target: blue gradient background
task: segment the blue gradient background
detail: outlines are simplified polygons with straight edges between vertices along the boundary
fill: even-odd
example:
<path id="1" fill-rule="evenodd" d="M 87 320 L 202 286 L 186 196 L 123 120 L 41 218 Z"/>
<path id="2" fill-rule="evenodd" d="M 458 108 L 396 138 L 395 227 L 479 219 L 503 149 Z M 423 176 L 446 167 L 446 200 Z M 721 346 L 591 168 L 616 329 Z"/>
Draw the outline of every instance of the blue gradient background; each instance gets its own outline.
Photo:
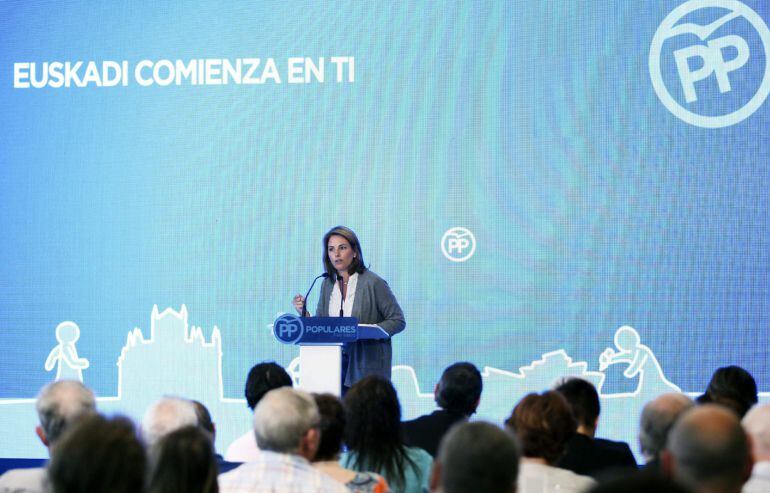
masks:
<path id="1" fill-rule="evenodd" d="M 461 359 L 512 371 L 557 348 L 597 370 L 598 357 L 620 325 L 633 325 L 657 356 L 668 378 L 686 391 L 702 391 L 716 366 L 737 363 L 754 373 L 762 390 L 767 390 L 770 240 L 768 236 L 768 104 L 738 125 L 712 131 L 688 125 L 669 113 L 654 93 L 648 69 L 649 46 L 658 25 L 680 1 L 633 2 L 608 0 L 585 2 L 158 2 L 0 2 L 0 376 L 0 398 L 32 397 L 53 376 L 42 368 L 59 322 L 73 319 L 82 329 L 77 352 L 92 361 L 84 379 L 101 395 L 116 394 L 116 358 L 132 327 L 148 328 L 151 307 L 189 307 L 191 324 L 222 330 L 225 396 L 240 397 L 245 373 L 255 361 L 272 358 L 287 365 L 295 352 L 274 342 L 265 328 L 321 270 L 321 237 L 329 227 L 343 223 L 358 232 L 369 267 L 389 281 L 407 316 L 407 330 L 394 339 L 394 363 L 413 366 L 423 389 L 430 389 L 446 365 Z M 179 59 L 275 57 L 285 82 L 280 85 L 13 89 L 13 63 L 22 61 Z M 355 56 L 356 82 L 286 85 L 284 63 L 290 56 Z M 457 225 L 471 229 L 478 243 L 474 257 L 462 264 L 446 261 L 439 246 L 444 231 Z M 760 82 L 765 63 L 750 63 L 731 76 L 736 90 L 723 101 L 731 106 Z M 759 1 L 744 2 L 769 21 L 770 5 Z M 603 392 L 624 391 L 623 383 L 608 379 Z M 754 54 L 762 47 L 747 34 Z"/>

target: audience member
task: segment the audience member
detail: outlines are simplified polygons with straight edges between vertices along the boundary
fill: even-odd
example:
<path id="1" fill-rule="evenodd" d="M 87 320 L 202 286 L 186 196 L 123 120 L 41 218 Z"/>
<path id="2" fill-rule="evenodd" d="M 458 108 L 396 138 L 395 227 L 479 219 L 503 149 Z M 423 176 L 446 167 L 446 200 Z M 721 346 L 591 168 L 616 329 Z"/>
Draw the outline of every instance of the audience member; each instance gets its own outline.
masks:
<path id="1" fill-rule="evenodd" d="M 405 444 L 421 448 L 427 451 L 431 456 L 435 456 L 441 439 L 453 425 L 461 421 L 467 421 L 470 416 L 474 414 L 479 404 L 482 390 L 482 380 L 480 372 L 473 364 L 466 362 L 458 362 L 445 369 L 434 391 L 435 400 L 440 409 L 411 421 L 407 421 L 402 424 Z"/>
<path id="2" fill-rule="evenodd" d="M 662 465 L 665 472 L 697 493 L 739 493 L 743 485 L 750 476 L 752 463 L 749 440 L 735 413 L 721 406 L 711 405 L 704 405 L 688 411 L 678 420 L 670 432 L 668 442 L 662 456 Z"/>
<path id="3" fill-rule="evenodd" d="M 110 419 L 97 415 L 91 415 L 80 420 L 78 424 L 67 431 L 53 451 L 48 471 L 52 493 L 140 493 L 144 491 L 146 460 L 144 446 L 139 440 L 133 424 L 128 418 L 118 417 Z"/>
<path id="4" fill-rule="evenodd" d="M 210 434 L 205 431 L 199 426 L 188 426 L 175 430 L 160 438 L 156 445 L 151 451 L 150 455 L 151 469 L 148 493 L 218 493 L 217 473 L 218 469 Z"/>
<path id="5" fill-rule="evenodd" d="M 640 420 L 639 439 L 640 447 L 646 462 L 645 469 L 660 471 L 660 455 L 665 447 L 669 432 L 679 417 L 694 406 L 694 402 L 684 394 L 678 393 L 665 393 L 645 405 L 642 411 Z"/>
<path id="6" fill-rule="evenodd" d="M 210 435 L 212 443 L 215 443 L 216 433 L 216 426 L 207 407 L 199 401 L 195 400 L 191 400 L 195 410 L 198 422 L 198 426 Z"/>
<path id="7" fill-rule="evenodd" d="M 198 418 L 193 403 L 188 400 L 176 397 L 163 397 L 148 408 L 142 421 L 141 426 L 142 435 L 148 447 L 153 448 L 160 438 L 176 430 L 186 426 L 198 426 Z"/>
<path id="8" fill-rule="evenodd" d="M 343 484 L 313 468 L 309 461 L 313 459 L 318 447 L 320 437 L 319 428 L 320 418 L 317 406 L 311 396 L 303 392 L 290 388 L 280 388 L 268 392 L 256 406 L 254 416 L 254 431 L 259 449 L 256 459 L 219 476 L 219 488 L 224 493 L 256 493 L 284 491 L 295 493 L 318 492 L 349 493 Z"/>
<path id="9" fill-rule="evenodd" d="M 225 461 L 221 454 L 216 453 L 216 425 L 213 420 L 209 411 L 204 404 L 195 400 L 191 400 L 192 403 L 195 409 L 198 420 L 198 426 L 203 430 L 210 435 L 212 446 L 214 446 L 214 455 L 217 463 L 218 473 L 226 472 L 240 465 L 239 463 Z"/>
<path id="10" fill-rule="evenodd" d="M 244 390 L 248 408 L 253 411 L 265 394 L 272 390 L 283 387 L 292 387 L 292 381 L 287 372 L 279 365 L 274 362 L 264 362 L 256 365 L 249 370 Z M 248 431 L 230 444 L 225 453 L 225 460 L 231 462 L 248 462 L 256 459 L 259 451 L 253 431 Z"/>
<path id="11" fill-rule="evenodd" d="M 48 449 L 50 455 L 62 434 L 79 419 L 95 412 L 95 399 L 93 393 L 80 382 L 69 380 L 62 380 L 47 385 L 41 390 L 37 398 L 36 405 L 39 420 L 39 424 L 35 430 L 40 440 Z M 46 468 L 12 469 L 0 476 L 0 492 L 31 493 L 44 491 L 46 478 Z"/>
<path id="12" fill-rule="evenodd" d="M 758 392 L 756 383 L 752 375 L 743 368 L 736 366 L 719 367 L 713 374 L 706 391 L 703 395 L 697 398 L 697 404 L 703 404 L 712 403 L 724 406 L 734 411 L 742 418 L 754 404 L 758 403 Z"/>
<path id="13" fill-rule="evenodd" d="M 756 406 L 750 410 L 742 420 L 743 427 L 751 439 L 754 463 L 750 479 L 743 487 L 743 493 L 765 493 L 770 492 L 770 404 L 766 404 L 761 406 Z"/>
<path id="14" fill-rule="evenodd" d="M 445 437 L 441 444 L 431 475 L 431 490 L 435 493 L 515 493 L 519 468 L 519 452 L 514 437 L 509 433 L 492 424 L 483 422 L 457 424 Z"/>
<path id="15" fill-rule="evenodd" d="M 341 402 L 336 396 L 329 394 L 314 395 L 320 414 L 320 431 L 321 435 L 319 445 L 312 465 L 318 470 L 332 477 L 338 481 L 346 485 L 351 492 L 370 493 L 384 493 L 390 491 L 386 481 L 380 475 L 370 472 L 359 472 L 344 468 L 339 462 L 345 427 L 345 412 Z"/>
<path id="16" fill-rule="evenodd" d="M 604 481 L 588 491 L 588 493 L 691 493 L 688 489 L 671 479 L 653 471 L 643 471 L 627 475 L 619 476 L 610 480 Z"/>
<path id="17" fill-rule="evenodd" d="M 95 395 L 78 381 L 58 381 L 42 388 L 36 403 L 40 424 L 35 431 L 52 456 L 47 468 L 14 470 L 0 476 L 0 493 L 31 492 L 73 493 L 77 492 L 154 493 L 256 493 L 277 491 L 355 493 L 420 492 L 490 492 L 510 493 L 633 492 L 752 493 L 770 491 L 770 404 L 752 408 L 758 401 L 756 382 L 746 370 L 733 365 L 716 370 L 705 394 L 698 398 L 699 408 L 685 394 L 664 394 L 644 405 L 640 421 L 639 442 L 650 472 L 622 476 L 599 485 L 590 477 L 612 468 L 637 468 L 628 444 L 595 437 L 602 408 L 597 391 L 590 382 L 577 378 L 566 379 L 553 391 L 527 395 L 516 405 L 505 424 L 510 433 L 486 422 L 467 423 L 480 403 L 482 376 L 473 364 L 461 361 L 446 368 L 433 392 L 439 410 L 403 424 L 397 393 L 390 381 L 378 376 L 365 377 L 348 390 L 343 402 L 329 394 L 312 396 L 291 388 L 292 380 L 281 366 L 270 362 L 257 364 L 249 372 L 245 388 L 247 403 L 253 411 L 253 430 L 231 443 L 226 456 L 246 463 L 217 477 L 218 463 L 223 463 L 214 446 L 216 426 L 203 403 L 166 396 L 148 408 L 141 425 L 152 468 L 146 476 L 148 457 L 132 423 L 124 417 L 108 419 L 95 413 Z M 341 453 L 344 438 L 348 451 Z"/>
<path id="18" fill-rule="evenodd" d="M 516 406 L 505 425 L 517 435 L 522 449 L 522 457 L 517 485 L 519 493 L 559 493 L 582 492 L 594 485 L 595 481 L 589 477 L 575 474 L 571 471 L 554 466 L 562 455 L 569 440 L 576 432 L 577 423 L 565 398 L 557 391 L 548 391 L 541 394 L 528 394 Z"/>
<path id="19" fill-rule="evenodd" d="M 373 471 L 383 475 L 393 491 L 409 493 L 418 493 L 427 488 L 432 461 L 432 457 L 422 449 L 404 445 L 400 426 L 401 416 L 400 404 L 395 390 L 390 381 L 382 377 L 373 375 L 364 378 L 353 385 L 344 397 L 347 424 L 345 432 L 345 440 L 349 451 L 340 458 L 343 466 L 359 471 Z"/>
<path id="20" fill-rule="evenodd" d="M 637 469 L 637 464 L 628 444 L 595 437 L 601 410 L 599 396 L 595 386 L 588 381 L 578 378 L 568 378 L 555 388 L 567 401 L 578 424 L 576 432 L 568 442 L 565 453 L 556 464 L 558 467 L 570 470 L 578 474 L 590 476 L 595 478 L 601 473 L 610 469 Z"/>

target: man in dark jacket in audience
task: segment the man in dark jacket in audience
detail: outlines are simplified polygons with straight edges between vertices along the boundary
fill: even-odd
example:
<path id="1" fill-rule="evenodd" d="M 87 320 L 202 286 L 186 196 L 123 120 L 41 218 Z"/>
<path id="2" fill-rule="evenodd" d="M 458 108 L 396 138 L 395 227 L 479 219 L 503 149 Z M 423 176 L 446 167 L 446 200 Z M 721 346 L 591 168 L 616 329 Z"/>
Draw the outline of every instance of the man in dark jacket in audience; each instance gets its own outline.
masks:
<path id="1" fill-rule="evenodd" d="M 474 365 L 468 362 L 458 362 L 445 369 L 439 382 L 436 386 L 434 392 L 436 402 L 441 409 L 402 424 L 406 445 L 422 448 L 435 457 L 441 439 L 454 424 L 466 421 L 476 410 L 479 404 L 482 387 L 482 381 L 480 372 Z"/>
<path id="2" fill-rule="evenodd" d="M 570 470 L 578 474 L 590 476 L 596 478 L 604 471 L 615 469 L 636 469 L 637 465 L 634 457 L 627 443 L 613 441 L 595 437 L 600 413 L 600 403 L 598 394 L 594 386 L 588 381 L 577 378 L 569 378 L 556 387 L 556 391 L 563 395 L 570 405 L 578 424 L 577 432 L 568 442 L 565 454 L 557 463 L 558 467 Z"/>

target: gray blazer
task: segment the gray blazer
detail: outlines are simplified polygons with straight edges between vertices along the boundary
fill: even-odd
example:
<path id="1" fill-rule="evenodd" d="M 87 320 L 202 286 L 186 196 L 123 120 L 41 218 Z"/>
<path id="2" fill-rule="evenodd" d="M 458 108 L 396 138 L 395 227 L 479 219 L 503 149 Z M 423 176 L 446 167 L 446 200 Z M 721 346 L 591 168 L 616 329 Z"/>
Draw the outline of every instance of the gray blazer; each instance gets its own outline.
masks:
<path id="1" fill-rule="evenodd" d="M 358 275 L 354 304 L 352 310 L 352 316 L 357 318 L 361 324 L 376 324 L 386 331 L 391 337 L 405 329 L 406 324 L 403 312 L 388 285 L 384 280 L 369 269 Z M 392 355 L 391 339 L 371 340 L 358 341 L 347 346 L 349 360 L 347 372 L 343 384 L 349 387 L 365 376 L 374 374 L 390 379 L 391 375 Z M 322 284 L 320 296 L 316 311 L 316 316 L 335 316 L 339 314 L 339 307 L 334 308 L 334 313 L 329 312 L 329 301 L 334 285 L 331 279 L 327 277 Z"/>

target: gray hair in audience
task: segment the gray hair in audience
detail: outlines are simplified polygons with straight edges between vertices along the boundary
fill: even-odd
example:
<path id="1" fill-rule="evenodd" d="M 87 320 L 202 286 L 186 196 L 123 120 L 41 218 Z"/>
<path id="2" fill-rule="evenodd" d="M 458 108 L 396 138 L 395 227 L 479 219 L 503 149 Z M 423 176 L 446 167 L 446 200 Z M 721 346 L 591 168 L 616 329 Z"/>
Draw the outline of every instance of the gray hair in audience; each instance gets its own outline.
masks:
<path id="1" fill-rule="evenodd" d="M 281 453 L 293 453 L 298 451 L 301 440 L 308 430 L 318 426 L 320 422 L 320 416 L 317 405 L 310 394 L 288 387 L 283 387 L 268 392 L 258 403 L 254 412 L 254 429 L 257 443 L 260 449 Z"/>
<path id="2" fill-rule="evenodd" d="M 746 431 L 751 437 L 756 456 L 763 457 L 762 461 L 770 457 L 770 404 L 756 405 L 746 414 L 742 421 L 743 426 Z"/>
<path id="3" fill-rule="evenodd" d="M 163 397 L 148 408 L 141 423 L 141 428 L 143 437 L 148 447 L 154 446 L 160 438 L 178 429 L 188 426 L 198 426 L 198 417 L 194 406 L 192 402 L 188 400 L 176 397 Z"/>
<path id="4" fill-rule="evenodd" d="M 682 393 L 666 393 L 649 402 L 644 406 L 641 416 L 640 422 L 639 439 L 641 450 L 647 460 L 657 458 L 665 447 L 668 434 L 678 418 L 686 411 L 694 406 L 694 401 Z"/>
<path id="5" fill-rule="evenodd" d="M 685 485 L 695 489 L 700 489 L 706 485 L 733 490 L 741 486 L 748 477 L 752 461 L 749 446 L 749 440 L 736 414 L 721 406 L 708 404 L 688 411 L 676 423 L 670 433 L 667 449 L 671 456 L 674 477 Z"/>
<path id="6" fill-rule="evenodd" d="M 440 480 L 441 488 L 444 493 L 461 493 L 465 492 L 486 493 L 510 493 L 514 491 L 519 469 L 520 454 L 514 435 L 490 423 L 478 421 L 454 426 L 443 439 L 439 448 L 437 459 L 440 466 Z"/>
<path id="7" fill-rule="evenodd" d="M 62 380 L 45 385 L 37 396 L 36 408 L 41 426 L 49 445 L 57 440 L 70 424 L 85 415 L 95 413 L 96 409 L 94 393 L 79 381 L 67 380 Z"/>

